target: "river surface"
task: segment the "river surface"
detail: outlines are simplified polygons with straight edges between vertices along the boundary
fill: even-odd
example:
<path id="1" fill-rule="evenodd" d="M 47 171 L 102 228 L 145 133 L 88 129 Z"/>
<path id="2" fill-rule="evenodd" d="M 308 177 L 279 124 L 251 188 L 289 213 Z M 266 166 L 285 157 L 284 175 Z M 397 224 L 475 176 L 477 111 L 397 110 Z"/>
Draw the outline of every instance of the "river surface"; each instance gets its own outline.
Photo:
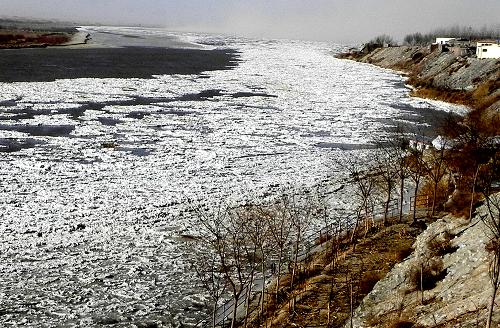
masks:
<path id="1" fill-rule="evenodd" d="M 194 286 L 189 263 L 186 259 L 181 236 L 196 233 L 195 220 L 185 212 L 185 200 L 209 204 L 223 200 L 227 202 L 260 196 L 288 185 L 304 189 L 328 180 L 333 191 L 339 188 L 346 174 L 342 168 L 342 159 L 353 154 L 368 156 L 374 141 L 388 135 L 399 124 L 427 129 L 436 117 L 443 118 L 446 112 L 463 110 L 459 107 L 409 97 L 402 77 L 394 72 L 355 62 L 335 59 L 333 55 L 346 47 L 336 44 L 286 40 L 261 40 L 233 37 L 169 32 L 155 29 L 86 27 L 94 38 L 94 46 L 101 44 L 144 46 L 174 46 L 198 49 L 231 49 L 237 52 L 235 68 L 190 74 L 156 75 L 152 78 L 94 78 L 60 79 L 50 82 L 28 82 L 0 83 L 0 326 L 51 327 L 83 327 L 113 324 L 117 327 L 153 320 L 190 323 L 195 322 L 205 311 L 206 296 Z M 333 197 L 334 207 L 349 210 L 351 196 L 348 187 Z"/>

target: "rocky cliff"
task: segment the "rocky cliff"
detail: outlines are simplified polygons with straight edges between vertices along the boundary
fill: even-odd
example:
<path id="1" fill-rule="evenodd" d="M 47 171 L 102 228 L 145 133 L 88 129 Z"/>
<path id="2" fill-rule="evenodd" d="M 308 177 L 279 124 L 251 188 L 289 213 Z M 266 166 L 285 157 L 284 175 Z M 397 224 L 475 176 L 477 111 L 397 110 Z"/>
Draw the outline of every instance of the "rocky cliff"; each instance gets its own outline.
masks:
<path id="1" fill-rule="evenodd" d="M 485 206 L 480 206 L 472 221 L 447 216 L 433 223 L 418 237 L 413 247 L 414 251 L 409 257 L 392 269 L 386 277 L 378 282 L 370 293 L 365 297 L 353 316 L 353 327 L 473 327 L 484 326 L 492 289 L 488 274 L 489 262 L 491 255 L 485 248 L 489 240 L 488 229 L 481 219 L 489 215 Z M 493 323 L 500 323 L 500 311 L 494 311 Z M 349 321 L 344 327 L 351 327 Z"/>

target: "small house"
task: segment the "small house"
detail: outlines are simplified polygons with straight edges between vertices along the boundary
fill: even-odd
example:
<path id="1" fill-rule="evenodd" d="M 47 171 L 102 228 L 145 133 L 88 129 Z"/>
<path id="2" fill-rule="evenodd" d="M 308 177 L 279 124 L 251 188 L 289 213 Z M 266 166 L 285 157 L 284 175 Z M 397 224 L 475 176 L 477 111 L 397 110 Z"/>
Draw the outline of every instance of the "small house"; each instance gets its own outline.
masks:
<path id="1" fill-rule="evenodd" d="M 476 53 L 477 58 L 482 59 L 490 58 L 495 59 L 496 59 L 500 58 L 500 44 L 496 41 L 484 40 L 486 41 L 479 41 L 477 42 Z"/>
<path id="2" fill-rule="evenodd" d="M 442 45 L 446 45 L 450 43 L 451 41 L 457 39 L 455 38 L 436 38 L 436 40 L 435 44 Z"/>

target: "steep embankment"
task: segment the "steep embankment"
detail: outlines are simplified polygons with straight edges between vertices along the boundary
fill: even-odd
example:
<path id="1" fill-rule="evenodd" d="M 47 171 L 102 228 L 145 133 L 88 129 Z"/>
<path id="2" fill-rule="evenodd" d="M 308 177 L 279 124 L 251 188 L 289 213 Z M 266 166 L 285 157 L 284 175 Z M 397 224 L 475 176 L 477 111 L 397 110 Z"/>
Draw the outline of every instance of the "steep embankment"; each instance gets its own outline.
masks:
<path id="1" fill-rule="evenodd" d="M 353 316 L 353 327 L 473 327 L 484 326 L 492 289 L 488 273 L 491 255 L 486 249 L 489 239 L 489 230 L 482 220 L 489 213 L 484 205 L 479 208 L 475 217 L 470 221 L 447 216 L 431 224 L 425 232 L 418 236 L 413 252 L 405 261 L 396 265 L 386 277 L 377 283 L 372 291 L 365 297 Z M 500 322 L 500 311 L 494 311 L 493 324 Z M 423 296 L 420 287 L 421 272 L 423 272 Z M 344 328 L 351 327 L 349 322 Z"/>
<path id="2" fill-rule="evenodd" d="M 409 75 L 408 83 L 415 87 L 412 95 L 442 100 L 467 105 L 488 116 L 497 115 L 500 111 L 500 59 L 480 59 L 459 55 L 451 51 L 443 52 L 438 49 L 432 51 L 427 47 L 413 47 L 404 46 L 400 47 L 378 48 L 366 54 L 349 54 L 341 57 L 405 72 Z"/>

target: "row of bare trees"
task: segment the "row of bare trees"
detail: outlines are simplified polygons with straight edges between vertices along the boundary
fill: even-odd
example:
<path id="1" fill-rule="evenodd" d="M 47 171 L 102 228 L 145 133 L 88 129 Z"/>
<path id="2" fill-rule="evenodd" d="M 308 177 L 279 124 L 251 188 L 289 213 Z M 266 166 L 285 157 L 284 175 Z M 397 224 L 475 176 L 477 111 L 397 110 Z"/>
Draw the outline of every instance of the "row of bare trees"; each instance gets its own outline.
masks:
<path id="1" fill-rule="evenodd" d="M 412 220 L 416 222 L 417 199 L 424 181 L 430 183 L 432 187 L 432 215 L 434 215 L 438 205 L 438 191 L 440 183 L 449 171 L 446 165 L 447 156 L 446 143 L 441 148 L 435 149 L 422 142 L 423 137 L 416 132 L 411 133 L 400 131 L 384 142 L 377 142 L 377 147 L 372 153 L 369 161 L 356 158 L 351 156 L 347 161 L 347 169 L 356 188 L 356 193 L 359 199 L 364 216 L 368 217 L 370 204 L 379 201 L 374 199 L 381 199 L 384 205 L 383 218 L 383 224 L 387 224 L 391 202 L 395 195 L 399 195 L 399 220 L 403 220 L 404 194 L 410 180 L 412 182 L 413 192 Z"/>
<path id="2" fill-rule="evenodd" d="M 484 26 L 480 28 L 469 26 L 451 26 L 453 27 L 439 28 L 427 33 L 423 34 L 419 32 L 409 34 L 405 36 L 403 40 L 405 44 L 413 46 L 417 45 L 420 46 L 427 45 L 435 41 L 437 37 L 464 38 L 469 40 L 492 39 L 497 39 L 500 35 L 500 26 L 489 26 L 491 27 Z"/>
<path id="3" fill-rule="evenodd" d="M 277 279 L 274 288 L 275 300 L 279 302 L 279 293 L 283 268 L 288 268 L 290 279 L 290 290 L 296 283 L 301 251 L 305 234 L 314 218 L 316 222 L 323 220 L 326 225 L 332 224 L 332 218 L 329 214 L 325 199 L 317 194 L 307 194 L 288 193 L 280 196 L 271 204 L 250 204 L 233 207 L 221 205 L 214 211 L 195 210 L 196 215 L 199 219 L 200 235 L 205 251 L 201 256 L 194 256 L 193 268 L 202 284 L 212 298 L 213 309 L 212 323 L 214 327 L 226 314 L 217 313 L 217 307 L 225 295 L 229 294 L 232 300 L 232 309 L 227 312 L 231 314 L 231 327 L 235 326 L 238 313 L 242 309 L 248 312 L 251 294 L 245 287 L 252 286 L 258 275 L 260 288 L 260 312 L 264 312 L 266 273 L 271 266 Z M 411 153 L 407 136 L 402 136 L 392 143 L 377 147 L 369 162 L 351 154 L 343 165 L 347 170 L 350 182 L 354 185 L 355 193 L 353 203 L 357 209 L 350 240 L 355 248 L 360 223 L 365 222 L 365 235 L 369 227 L 368 222 L 373 219 L 374 204 L 380 202 L 375 195 L 383 197 L 383 225 L 388 222 L 391 199 L 397 193 L 396 186 L 399 179 L 400 185 L 399 193 L 403 199 L 405 182 L 415 170 L 413 166 L 409 165 L 408 157 Z M 403 214 L 402 200 L 399 212 L 400 220 Z M 423 175 L 415 173 L 413 176 L 418 180 Z M 198 249 L 193 254 L 201 253 Z M 242 303 L 246 305 L 239 308 Z"/>
<path id="4" fill-rule="evenodd" d="M 245 311 L 245 328 L 252 294 L 251 290 L 258 275 L 260 288 L 260 312 L 264 313 L 264 303 L 266 292 L 266 278 L 269 268 L 273 270 L 277 278 L 274 293 L 274 297 L 278 300 L 280 287 L 280 277 L 285 264 L 289 267 L 292 286 L 295 280 L 301 244 L 313 218 L 319 216 L 321 208 L 316 197 L 311 195 L 301 196 L 284 194 L 271 204 L 249 204 L 233 207 L 220 205 L 217 211 L 210 212 L 202 211 L 196 211 L 200 226 L 200 237 L 204 251 L 200 254 L 200 249 L 194 250 L 193 267 L 202 285 L 208 292 L 212 300 L 213 307 L 212 326 L 225 319 L 225 314 L 218 313 L 217 309 L 223 296 L 228 293 L 233 301 L 230 311 L 231 317 L 231 327 L 235 327 L 239 311 Z"/>

